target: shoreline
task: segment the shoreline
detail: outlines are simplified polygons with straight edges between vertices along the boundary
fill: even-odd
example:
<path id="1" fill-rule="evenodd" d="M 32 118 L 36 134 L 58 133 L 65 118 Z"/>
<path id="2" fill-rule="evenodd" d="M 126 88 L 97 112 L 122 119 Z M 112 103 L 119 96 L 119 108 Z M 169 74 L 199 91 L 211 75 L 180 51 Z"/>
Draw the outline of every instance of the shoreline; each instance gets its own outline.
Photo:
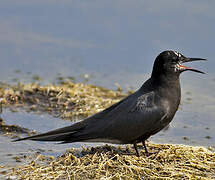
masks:
<path id="1" fill-rule="evenodd" d="M 206 179 L 215 178 L 215 152 L 204 147 L 194 146 L 166 144 L 160 144 L 148 143 L 151 154 L 147 157 L 142 146 L 137 146 L 141 151 L 141 155 L 138 159 L 135 154 L 134 150 L 130 145 L 122 146 L 112 146 L 108 145 L 83 148 L 81 151 L 73 148 L 64 154 L 58 157 L 49 156 L 45 156 L 40 153 L 35 157 L 16 157 L 24 164 L 4 169 L 7 167 L 0 166 L 0 174 L 9 179 L 31 179 L 35 178 L 50 179 L 58 178 L 83 179 L 90 179 L 113 178 L 118 179 L 153 178 L 172 178 L 176 179 L 187 178 L 199 178 Z M 72 121 L 89 116 L 108 107 L 112 104 L 117 102 L 128 94 L 122 92 L 120 88 L 116 91 L 111 90 L 101 87 L 79 83 L 73 83 L 69 81 L 65 81 L 57 85 L 48 85 L 30 84 L 4 85 L 0 87 L 0 95 L 2 108 L 8 108 L 15 111 L 22 109 L 28 112 L 33 112 L 37 114 L 43 113 L 47 113 L 53 116 L 58 115 L 60 118 Z M 24 134 L 26 135 L 35 134 L 36 132 L 14 125 L 7 125 L 2 118 L 0 125 L 2 133 L 13 139 Z"/>

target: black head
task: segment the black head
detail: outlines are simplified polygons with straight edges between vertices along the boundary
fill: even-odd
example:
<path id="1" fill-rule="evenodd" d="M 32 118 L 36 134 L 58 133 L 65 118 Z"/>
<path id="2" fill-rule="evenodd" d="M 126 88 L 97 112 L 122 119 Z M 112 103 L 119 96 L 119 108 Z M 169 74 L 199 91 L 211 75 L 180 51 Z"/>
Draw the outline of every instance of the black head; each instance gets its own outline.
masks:
<path id="1" fill-rule="evenodd" d="M 152 76 L 153 77 L 159 76 L 164 74 L 176 76 L 179 76 L 181 72 L 188 71 L 192 71 L 205 74 L 204 73 L 204 72 L 182 65 L 183 63 L 187 62 L 203 60 L 207 60 L 206 59 L 198 58 L 188 58 L 176 51 L 164 51 L 158 55 L 154 63 L 153 69 Z"/>

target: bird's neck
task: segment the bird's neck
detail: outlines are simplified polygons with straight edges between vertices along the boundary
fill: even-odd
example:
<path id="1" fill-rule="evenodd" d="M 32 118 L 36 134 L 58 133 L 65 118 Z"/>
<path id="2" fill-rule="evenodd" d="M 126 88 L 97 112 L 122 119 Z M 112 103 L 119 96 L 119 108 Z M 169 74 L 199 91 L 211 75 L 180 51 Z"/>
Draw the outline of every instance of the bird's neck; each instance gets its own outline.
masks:
<path id="1" fill-rule="evenodd" d="M 167 75 L 169 76 L 162 75 L 161 76 L 157 77 L 159 76 L 153 77 L 153 76 L 145 82 L 141 88 L 141 90 L 146 91 L 155 91 L 159 92 L 159 93 L 163 98 L 172 99 L 179 99 L 180 102 L 181 94 L 180 81 L 179 76 L 174 76 Z M 144 91 L 143 93 L 145 93 Z M 178 103 L 177 101 L 176 103 Z"/>
<path id="2" fill-rule="evenodd" d="M 167 89 L 175 89 L 179 88 L 180 90 L 180 82 L 179 75 L 177 74 L 159 74 L 161 75 L 154 77 L 155 76 L 151 76 L 151 80 L 153 84 L 157 87 L 163 87 Z"/>
<path id="3" fill-rule="evenodd" d="M 176 108 L 172 108 L 177 110 L 180 103 L 181 97 L 181 92 L 180 81 L 179 76 L 174 76 L 167 75 L 169 76 L 160 76 L 160 78 L 155 78 L 151 77 L 151 82 L 152 80 L 153 85 L 159 93 L 162 98 L 167 100 L 167 101 L 171 102 L 172 106 Z"/>

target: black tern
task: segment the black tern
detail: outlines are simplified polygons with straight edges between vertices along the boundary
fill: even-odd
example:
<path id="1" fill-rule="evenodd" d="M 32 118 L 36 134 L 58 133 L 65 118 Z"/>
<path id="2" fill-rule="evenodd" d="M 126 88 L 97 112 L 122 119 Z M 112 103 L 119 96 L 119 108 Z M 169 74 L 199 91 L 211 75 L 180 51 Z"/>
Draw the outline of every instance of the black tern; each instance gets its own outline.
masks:
<path id="1" fill-rule="evenodd" d="M 145 142 L 149 137 L 157 133 L 167 126 L 172 120 L 178 108 L 181 98 L 181 94 L 180 81 L 179 77 L 181 73 L 187 70 L 205 74 L 204 72 L 182 65 L 183 63 L 192 61 L 207 60 L 200 58 L 188 58 L 176 51 L 165 51 L 160 53 L 155 60 L 151 76 L 142 86 L 139 90 L 106 109 L 70 126 L 65 127 L 41 134 L 14 140 L 17 141 L 25 140 L 46 141 L 59 141 L 62 143 L 85 142 L 100 142 L 116 144 L 133 144 L 138 157 L 139 153 L 136 144 L 142 142 L 146 153 L 148 153 Z"/>

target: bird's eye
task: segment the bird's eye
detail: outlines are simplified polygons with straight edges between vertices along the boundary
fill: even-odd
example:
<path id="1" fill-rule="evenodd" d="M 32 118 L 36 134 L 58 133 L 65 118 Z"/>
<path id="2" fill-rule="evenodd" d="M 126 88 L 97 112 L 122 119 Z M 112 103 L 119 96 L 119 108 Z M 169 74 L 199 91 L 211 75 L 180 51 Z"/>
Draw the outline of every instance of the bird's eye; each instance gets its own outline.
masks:
<path id="1" fill-rule="evenodd" d="M 180 60 L 180 59 L 182 56 L 179 52 L 175 51 L 173 51 L 176 56 L 172 59 L 173 64 L 174 63 L 178 63 Z"/>
<path id="2" fill-rule="evenodd" d="M 175 51 L 173 51 L 176 56 L 180 57 L 181 56 L 179 52 Z"/>
<path id="3" fill-rule="evenodd" d="M 175 55 L 179 58 L 183 55 L 179 53 L 180 52 L 174 51 L 173 51 Z"/>

